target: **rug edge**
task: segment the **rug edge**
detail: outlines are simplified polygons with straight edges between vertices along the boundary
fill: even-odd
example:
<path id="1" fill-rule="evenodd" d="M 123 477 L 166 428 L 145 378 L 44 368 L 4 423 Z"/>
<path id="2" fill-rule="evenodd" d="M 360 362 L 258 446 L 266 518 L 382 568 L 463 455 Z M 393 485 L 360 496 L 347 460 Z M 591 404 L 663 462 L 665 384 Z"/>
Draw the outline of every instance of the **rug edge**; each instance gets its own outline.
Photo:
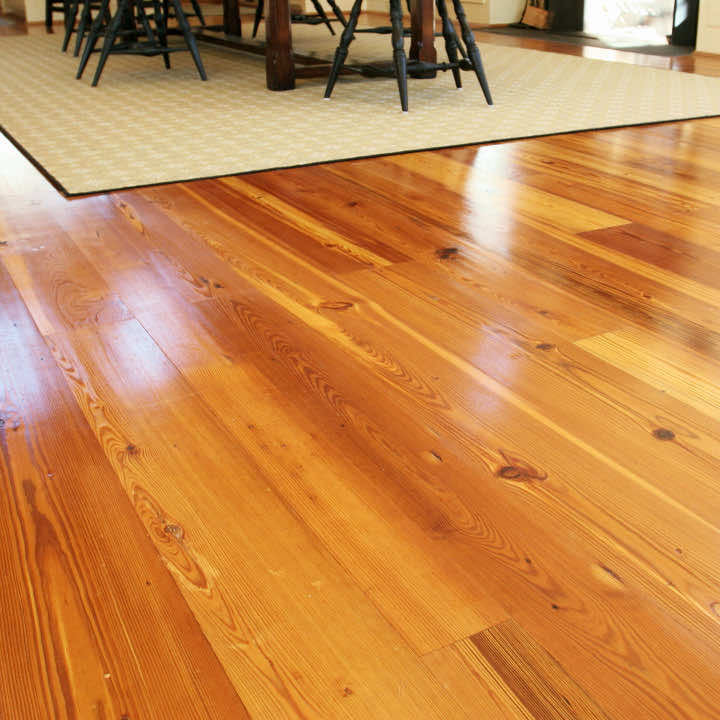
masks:
<path id="1" fill-rule="evenodd" d="M 132 185 L 123 185 L 99 189 L 70 191 L 51 173 L 44 168 L 7 130 L 4 126 L 0 125 L 0 131 L 40 173 L 52 186 L 68 199 L 75 199 L 144 188 L 239 176 L 257 173 L 333 164 L 361 160 L 456 148 L 479 147 L 528 140 L 545 137 L 551 137 L 634 127 L 646 127 L 714 118 L 720 117 L 720 110 L 717 113 L 662 120 L 593 127 L 579 129 L 519 136 L 486 141 L 439 145 L 400 151 L 378 153 L 334 159 L 330 159 L 287 165 L 278 165 L 250 170 L 168 180 Z"/>
<path id="2" fill-rule="evenodd" d="M 84 193 L 70 193 L 60 181 L 60 180 L 50 173 L 4 126 L 0 124 L 0 132 L 30 163 L 50 184 L 53 187 L 66 197 L 71 197 L 86 194 L 93 194 L 106 191 L 92 191 Z"/>

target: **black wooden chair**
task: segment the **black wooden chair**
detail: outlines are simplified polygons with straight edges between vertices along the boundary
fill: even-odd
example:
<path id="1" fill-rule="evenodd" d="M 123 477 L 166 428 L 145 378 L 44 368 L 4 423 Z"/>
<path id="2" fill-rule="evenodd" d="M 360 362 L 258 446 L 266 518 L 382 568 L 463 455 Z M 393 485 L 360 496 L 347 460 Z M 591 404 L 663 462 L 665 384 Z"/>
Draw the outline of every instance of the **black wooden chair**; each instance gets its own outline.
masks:
<path id="1" fill-rule="evenodd" d="M 318 16 L 310 16 L 302 14 L 292 14 L 291 21 L 295 23 L 314 24 L 319 24 L 324 23 L 328 28 L 331 34 L 335 35 L 335 32 L 328 17 L 319 0 L 311 0 Z M 254 20 L 252 38 L 256 37 L 260 22 L 263 16 L 264 6 L 264 0 L 258 0 Z M 334 0 L 327 0 L 333 13 L 343 26 L 347 26 L 347 21 L 342 11 L 337 5 Z"/>
<path id="2" fill-rule="evenodd" d="M 442 33 L 449 62 L 445 63 L 432 63 L 421 61 L 408 61 L 404 49 L 404 30 L 402 20 L 403 11 L 400 0 L 389 0 L 393 54 L 393 68 L 392 73 L 397 79 L 402 111 L 408 111 L 408 101 L 407 78 L 408 72 L 424 72 L 438 70 L 452 70 L 456 88 L 462 87 L 460 70 L 471 70 L 475 72 L 488 104 L 492 106 L 492 98 L 479 51 L 460 0 L 452 0 L 455 14 L 461 30 L 462 39 L 461 43 L 450 20 L 445 0 L 436 0 L 436 6 L 442 25 Z M 325 92 L 325 98 L 330 98 L 335 84 L 347 58 L 349 45 L 354 38 L 363 0 L 355 0 L 348 20 L 335 53 Z M 373 68 L 361 69 L 368 74 L 386 74 L 382 72 L 375 72 Z M 382 28 L 374 31 L 386 31 Z"/>
<path id="3" fill-rule="evenodd" d="M 112 54 L 127 54 L 151 56 L 162 55 L 166 68 L 170 68 L 169 53 L 180 51 L 190 51 L 199 74 L 203 81 L 208 80 L 199 53 L 196 41 L 179 0 L 118 0 L 116 12 L 107 23 L 106 19 L 110 0 L 102 0 L 101 8 L 93 23 L 84 48 L 76 77 L 81 78 L 90 56 L 94 51 L 98 40 L 103 36 L 103 43 L 97 68 L 91 86 L 97 85 L 108 57 Z M 172 30 L 167 27 L 171 7 L 179 28 L 178 32 L 184 37 L 185 45 L 168 45 L 167 39 Z M 135 15 L 131 12 L 134 5 Z"/>

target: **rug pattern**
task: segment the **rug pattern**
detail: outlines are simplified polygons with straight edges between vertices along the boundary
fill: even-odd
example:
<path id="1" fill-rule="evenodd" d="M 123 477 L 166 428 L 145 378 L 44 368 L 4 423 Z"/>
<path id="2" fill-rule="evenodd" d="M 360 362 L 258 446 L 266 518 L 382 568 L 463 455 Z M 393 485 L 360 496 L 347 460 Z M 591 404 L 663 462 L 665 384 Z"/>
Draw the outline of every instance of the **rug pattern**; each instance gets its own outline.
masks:
<path id="1" fill-rule="evenodd" d="M 74 80 L 77 59 L 60 52 L 58 35 L 0 38 L 0 63 L 10 69 L 0 89 L 0 125 L 69 195 L 358 157 L 600 128 L 720 115 L 720 79 L 531 50 L 490 45 L 480 46 L 496 105 L 487 107 L 474 75 L 464 72 L 462 92 L 455 89 L 450 73 L 442 73 L 434 80 L 410 80 L 410 113 L 401 113 L 395 80 L 341 76 L 330 101 L 323 100 L 324 79 L 299 80 L 296 91 L 272 92 L 265 88 L 264 58 L 206 45 L 200 47 L 210 81 L 201 82 L 187 52 L 172 55 L 173 69 L 165 71 L 161 58 L 111 56 L 98 88 L 90 87 L 95 60 L 90 63 L 82 80 Z M 323 27 L 293 26 L 295 49 L 329 58 L 336 42 Z M 390 58 L 389 37 L 363 34 L 351 45 L 355 62 Z"/>

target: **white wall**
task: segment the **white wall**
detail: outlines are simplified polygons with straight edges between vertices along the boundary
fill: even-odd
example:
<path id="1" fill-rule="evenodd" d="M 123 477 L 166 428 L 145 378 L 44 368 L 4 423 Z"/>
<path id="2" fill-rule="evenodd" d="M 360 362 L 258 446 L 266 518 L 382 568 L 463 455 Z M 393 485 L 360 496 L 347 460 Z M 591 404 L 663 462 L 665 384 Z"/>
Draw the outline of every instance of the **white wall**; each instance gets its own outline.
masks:
<path id="1" fill-rule="evenodd" d="M 700 51 L 720 54 L 720 0 L 700 0 L 698 28 L 697 42 L 696 49 Z"/>
<path id="2" fill-rule="evenodd" d="M 45 17 L 45 0 L 25 0 L 25 15 L 27 22 L 37 22 L 44 21 Z M 62 13 L 58 13 L 53 16 L 58 21 L 62 19 Z"/>
<path id="3" fill-rule="evenodd" d="M 521 18 L 526 4 L 526 0 L 489 0 L 489 24 L 508 24 L 518 22 Z"/>

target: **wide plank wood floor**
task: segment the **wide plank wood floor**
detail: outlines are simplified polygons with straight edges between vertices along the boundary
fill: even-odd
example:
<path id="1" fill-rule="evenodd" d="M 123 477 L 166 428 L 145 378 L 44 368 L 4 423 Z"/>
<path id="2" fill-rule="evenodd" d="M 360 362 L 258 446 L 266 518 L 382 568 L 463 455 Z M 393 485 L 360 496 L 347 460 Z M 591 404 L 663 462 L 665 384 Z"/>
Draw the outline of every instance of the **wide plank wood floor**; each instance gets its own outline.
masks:
<path id="1" fill-rule="evenodd" d="M 126 191 L 67 201 L 4 139 L 0 139 L 0 715 L 6 720 L 231 720 L 240 719 L 703 720 L 720 714 L 720 118 L 389 157 Z M 646 58 L 626 53 L 531 42 L 527 46 L 720 75 L 720 57 Z M 518 39 L 484 35 L 483 40 L 518 45 Z"/>

